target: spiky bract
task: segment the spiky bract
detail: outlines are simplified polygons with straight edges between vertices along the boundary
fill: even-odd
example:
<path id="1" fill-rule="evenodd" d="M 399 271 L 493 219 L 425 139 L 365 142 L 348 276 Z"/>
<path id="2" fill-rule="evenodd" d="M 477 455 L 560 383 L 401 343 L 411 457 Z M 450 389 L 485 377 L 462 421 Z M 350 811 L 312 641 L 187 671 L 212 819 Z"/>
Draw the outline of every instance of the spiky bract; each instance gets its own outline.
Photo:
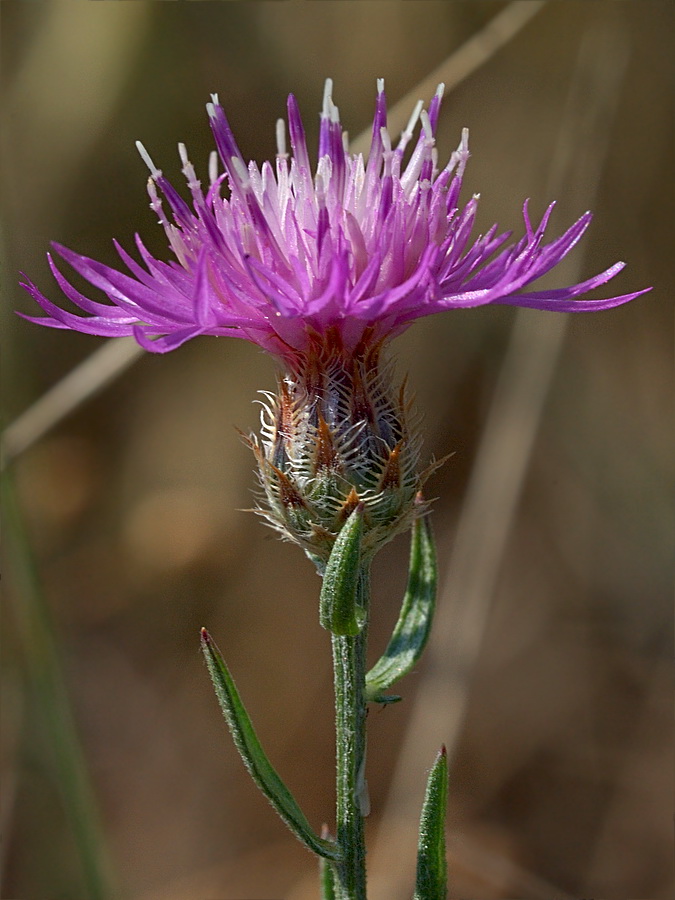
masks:
<path id="1" fill-rule="evenodd" d="M 406 396 L 405 382 L 395 389 L 392 365 L 382 358 L 381 346 L 365 342 L 361 352 L 344 354 L 329 342 L 298 358 L 294 367 L 280 375 L 277 395 L 267 394 L 263 405 L 261 436 L 249 439 L 257 458 L 264 505 L 259 512 L 287 538 L 301 545 L 320 564 L 325 563 L 338 533 L 357 504 L 364 503 L 363 555 L 369 556 L 396 534 L 408 528 L 420 508 L 414 501 L 425 475 L 419 475 L 420 441 L 411 402 Z"/>

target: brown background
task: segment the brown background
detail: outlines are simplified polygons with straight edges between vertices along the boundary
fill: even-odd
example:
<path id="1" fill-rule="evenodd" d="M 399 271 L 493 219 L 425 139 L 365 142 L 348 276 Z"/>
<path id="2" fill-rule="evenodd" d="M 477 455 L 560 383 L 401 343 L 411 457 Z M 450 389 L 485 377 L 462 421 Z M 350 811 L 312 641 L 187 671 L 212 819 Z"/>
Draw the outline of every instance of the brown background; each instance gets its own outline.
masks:
<path id="1" fill-rule="evenodd" d="M 426 660 L 401 686 L 406 702 L 370 715 L 369 779 L 373 809 L 368 825 L 373 900 L 410 897 L 416 824 L 426 772 L 442 740 L 452 749 L 449 817 L 451 898 L 668 898 L 673 891 L 671 670 L 672 426 L 670 415 L 673 200 L 673 14 L 668 3 L 549 3 L 515 38 L 452 91 L 443 108 L 438 141 L 442 160 L 456 144 L 461 126 L 470 126 L 472 151 L 464 197 L 481 192 L 481 231 L 494 221 L 520 229 L 520 205 L 529 195 L 535 217 L 555 195 L 561 199 L 551 233 L 562 230 L 591 205 L 596 215 L 574 269 L 555 278 L 587 277 L 621 258 L 629 261 L 614 293 L 655 285 L 654 293 L 616 311 L 561 319 L 503 308 L 452 313 L 419 322 L 397 344 L 401 372 L 408 371 L 425 419 L 427 454 L 455 454 L 432 482 L 441 574 L 439 627 Z M 317 621 L 317 580 L 309 563 L 241 509 L 251 505 L 252 459 L 233 429 L 257 427 L 256 391 L 273 386 L 273 364 L 253 346 L 203 338 L 163 358 L 147 356 L 18 459 L 13 474 L 38 577 L 58 641 L 65 681 L 119 896 L 139 900 L 316 898 L 315 864 L 253 788 L 227 736 L 198 651 L 198 628 L 206 624 L 224 651 L 267 750 L 316 827 L 333 816 L 333 749 L 331 681 L 327 640 Z M 291 89 L 298 97 L 314 146 L 323 79 L 330 74 L 345 125 L 354 136 L 369 124 L 377 76 L 385 76 L 390 101 L 397 101 L 504 7 L 493 2 L 71 3 L 3 4 L 5 262 L 5 420 L 10 421 L 100 344 L 100 339 L 32 327 L 11 313 L 32 308 L 15 283 L 21 269 L 59 301 L 43 255 L 51 239 L 113 264 L 112 236 L 130 248 L 135 230 L 165 259 L 164 237 L 147 207 L 144 167 L 132 145 L 140 137 L 165 173 L 181 184 L 175 143 L 182 139 L 203 175 L 211 142 L 204 107 L 210 91 L 219 91 L 245 156 L 261 160 L 274 153 L 274 124 Z M 37 597 L 26 585 L 21 551 L 8 560 L 3 703 L 3 897 L 24 900 L 89 900 L 56 744 L 49 667 L 41 647 L 25 638 Z M 512 516 L 499 489 L 487 498 L 481 488 L 514 484 L 513 447 L 527 425 L 510 415 L 495 432 L 505 443 L 480 444 L 498 382 L 497 415 L 522 386 L 544 379 L 548 362 L 554 371 L 540 414 L 523 393 L 536 438 Z M 373 654 L 385 644 L 405 582 L 406 540 L 384 550 L 375 568 Z M 503 368 L 516 319 L 526 335 Z M 489 537 L 495 521 L 506 527 L 504 550 Z M 481 447 L 489 462 L 471 482 L 472 466 Z M 465 500 L 470 483 L 479 491 L 469 519 Z"/>

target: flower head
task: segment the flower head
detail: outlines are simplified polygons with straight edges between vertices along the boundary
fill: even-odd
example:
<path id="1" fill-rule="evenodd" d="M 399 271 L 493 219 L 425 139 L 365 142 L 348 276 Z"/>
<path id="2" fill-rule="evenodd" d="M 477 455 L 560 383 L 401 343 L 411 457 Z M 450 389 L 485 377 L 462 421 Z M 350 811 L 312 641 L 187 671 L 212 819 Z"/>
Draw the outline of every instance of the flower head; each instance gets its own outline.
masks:
<path id="1" fill-rule="evenodd" d="M 143 266 L 114 242 L 129 275 L 55 244 L 55 249 L 78 273 L 107 296 L 110 303 L 94 302 L 75 289 L 49 260 L 55 278 L 66 296 L 88 316 L 79 316 L 58 307 L 28 279 L 22 284 L 48 315 L 31 319 L 45 325 L 105 336 L 133 335 L 145 349 L 166 352 L 201 334 L 243 337 L 281 358 L 291 367 L 319 344 L 347 357 L 396 335 L 417 318 L 445 310 L 497 303 L 564 311 L 598 310 L 627 302 L 643 291 L 600 300 L 577 299 L 615 276 L 625 264 L 619 263 L 583 283 L 552 290 L 527 290 L 534 281 L 555 267 L 581 238 L 592 218 L 586 213 L 560 237 L 544 244 L 544 235 L 553 204 L 534 227 L 524 204 L 525 235 L 513 242 L 495 226 L 475 240 L 470 239 L 478 201 L 475 196 L 463 207 L 458 203 L 463 174 L 469 155 L 467 130 L 446 165 L 439 167 L 434 138 L 443 90 L 441 84 L 426 111 L 419 102 L 395 148 L 388 133 L 384 84 L 379 80 L 369 159 L 350 154 L 328 79 L 321 114 L 318 163 L 313 174 L 301 119 L 294 96 L 288 99 L 289 156 L 283 119 L 278 121 L 276 163 L 246 164 L 215 94 L 207 108 L 223 171 L 220 175 L 216 154 L 211 157 L 209 190 L 203 190 L 183 144 L 178 147 L 193 205 L 188 205 L 138 144 L 151 173 L 148 184 L 151 205 L 164 229 L 175 260 L 166 262 L 153 258 L 137 235 L 136 242 Z M 406 162 L 406 152 L 419 119 L 422 128 Z"/>
<path id="2" fill-rule="evenodd" d="M 284 363 L 277 395 L 266 395 L 260 437 L 248 438 L 258 461 L 263 516 L 286 537 L 302 546 L 320 569 L 326 564 L 336 536 L 357 505 L 364 512 L 363 552 L 369 557 L 426 508 L 417 497 L 428 471 L 419 473 L 420 442 L 403 388 L 396 390 L 391 366 L 382 362 L 384 345 L 417 318 L 449 309 L 500 303 L 567 311 L 602 309 L 628 301 L 642 292 L 593 301 L 577 298 L 608 281 L 624 266 L 620 262 L 583 283 L 555 290 L 528 290 L 530 284 L 556 266 L 580 239 L 592 218 L 587 212 L 561 236 L 546 244 L 544 235 L 553 206 L 535 228 L 524 205 L 525 234 L 515 242 L 495 227 L 472 241 L 477 196 L 461 207 L 458 199 L 469 154 L 467 130 L 446 165 L 439 167 L 434 137 L 444 88 L 440 86 L 426 111 L 419 102 L 395 148 L 388 134 L 384 85 L 379 80 L 369 159 L 350 154 L 327 80 L 321 116 L 318 163 L 312 174 L 302 122 L 293 95 L 288 100 L 289 157 L 284 121 L 278 121 L 276 163 L 246 164 L 216 96 L 207 107 L 223 171 L 219 174 L 218 155 L 211 154 L 210 187 L 204 192 L 182 144 L 178 146 L 192 203 L 190 207 L 138 144 L 151 173 L 148 184 L 151 206 L 164 229 L 175 259 L 167 263 L 153 258 L 137 235 L 136 242 L 143 265 L 114 243 L 129 275 L 57 245 L 58 254 L 111 301 L 105 304 L 85 297 L 66 280 L 49 257 L 52 271 L 64 294 L 88 316 L 83 317 L 59 308 L 28 279 L 23 285 L 48 315 L 33 322 L 105 336 L 131 335 L 150 352 L 165 352 L 200 334 L 241 337 L 262 347 Z M 420 134 L 407 155 L 419 119 Z"/>

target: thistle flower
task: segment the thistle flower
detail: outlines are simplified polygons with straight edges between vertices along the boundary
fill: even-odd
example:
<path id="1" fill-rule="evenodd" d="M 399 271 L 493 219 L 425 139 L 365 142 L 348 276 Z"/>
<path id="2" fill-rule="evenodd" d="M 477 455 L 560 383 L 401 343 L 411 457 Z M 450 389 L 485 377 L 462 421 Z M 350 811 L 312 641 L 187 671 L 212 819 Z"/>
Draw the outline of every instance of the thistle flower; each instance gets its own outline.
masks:
<path id="1" fill-rule="evenodd" d="M 623 267 L 621 261 L 582 283 L 552 290 L 526 290 L 537 279 L 555 267 L 579 241 L 592 219 L 588 211 L 561 236 L 543 243 L 553 203 L 535 227 L 524 203 L 524 236 L 513 242 L 495 226 L 471 241 L 478 196 L 460 207 L 459 195 L 469 154 L 467 129 L 446 165 L 440 169 L 434 139 L 443 90 L 440 85 L 427 110 L 419 102 L 394 149 L 388 132 L 383 81 L 379 80 L 369 159 L 350 154 L 328 79 L 323 96 L 317 165 L 313 176 L 296 98 L 288 99 L 289 158 L 283 119 L 277 123 L 277 163 L 246 164 L 216 95 L 206 107 L 224 172 L 219 173 L 216 153 L 211 154 L 209 189 L 203 190 L 183 144 L 178 147 L 193 206 L 189 206 L 138 144 L 150 172 L 148 195 L 176 259 L 167 263 L 154 258 L 137 235 L 136 242 L 144 267 L 114 242 L 129 275 L 55 244 L 56 251 L 72 268 L 107 296 L 110 303 L 94 302 L 75 289 L 48 258 L 55 278 L 66 297 L 87 314 L 86 318 L 59 308 L 28 279 L 22 284 L 48 316 L 26 318 L 44 325 L 111 337 L 131 335 L 150 352 L 166 352 L 201 334 L 235 336 L 257 344 L 280 360 L 284 372 L 277 397 L 269 399 L 260 442 L 253 440 L 272 522 L 309 552 L 325 559 L 337 531 L 355 504 L 364 502 L 372 547 L 408 526 L 421 480 L 418 475 L 419 441 L 410 432 L 405 398 L 393 390 L 391 371 L 380 363 L 384 345 L 420 317 L 447 310 L 497 303 L 561 311 L 602 310 L 628 301 L 645 291 L 601 299 L 579 299 L 583 294 L 610 281 Z M 419 119 L 422 127 L 410 155 L 405 157 Z M 171 212 L 166 216 L 158 188 Z M 230 196 L 221 196 L 226 181 Z"/>

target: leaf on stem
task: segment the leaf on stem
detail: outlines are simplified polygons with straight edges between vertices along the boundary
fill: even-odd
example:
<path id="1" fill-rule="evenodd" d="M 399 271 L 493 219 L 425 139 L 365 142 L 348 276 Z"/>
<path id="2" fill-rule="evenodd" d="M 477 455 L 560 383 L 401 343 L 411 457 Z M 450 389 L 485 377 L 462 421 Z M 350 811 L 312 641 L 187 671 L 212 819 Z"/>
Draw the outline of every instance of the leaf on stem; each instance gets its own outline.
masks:
<path id="1" fill-rule="evenodd" d="M 320 868 L 320 876 L 321 900 L 337 900 L 336 873 L 333 863 L 322 857 L 319 862 Z M 322 828 L 321 835 L 322 839 L 326 840 L 330 840 L 330 833 L 328 827 L 324 824 Z"/>
<path id="2" fill-rule="evenodd" d="M 320 624 L 335 635 L 357 635 L 362 628 L 357 601 L 358 586 L 361 575 L 361 546 L 364 510 L 363 504 L 359 503 L 347 520 L 336 538 L 324 573 L 320 599 Z"/>
<path id="3" fill-rule="evenodd" d="M 447 868 L 445 838 L 445 823 L 448 789 L 448 766 L 446 749 L 443 745 L 429 774 L 420 823 L 416 881 L 416 888 L 413 900 L 445 900 L 447 893 Z"/>
<path id="4" fill-rule="evenodd" d="M 435 546 L 428 519 L 424 516 L 416 520 L 412 529 L 410 558 L 408 582 L 399 617 L 388 645 L 382 656 L 366 676 L 366 696 L 369 701 L 391 703 L 401 698 L 382 693 L 412 670 L 420 658 L 429 636 L 435 608 L 437 573 Z"/>
<path id="5" fill-rule="evenodd" d="M 321 857 L 335 861 L 340 860 L 340 854 L 334 842 L 321 839 L 312 829 L 296 801 L 271 764 L 262 747 L 228 669 L 216 645 L 206 629 L 201 629 L 201 645 L 218 700 L 238 751 L 254 781 L 298 839 L 313 852 Z"/>

